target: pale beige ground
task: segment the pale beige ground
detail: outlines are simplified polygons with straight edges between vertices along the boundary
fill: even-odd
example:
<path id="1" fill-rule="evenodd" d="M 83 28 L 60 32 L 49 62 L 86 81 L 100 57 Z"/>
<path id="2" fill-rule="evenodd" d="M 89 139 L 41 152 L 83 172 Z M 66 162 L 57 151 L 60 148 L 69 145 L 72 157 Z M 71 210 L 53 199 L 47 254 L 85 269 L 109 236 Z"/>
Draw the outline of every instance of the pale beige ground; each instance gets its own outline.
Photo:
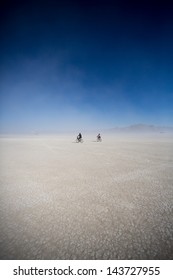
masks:
<path id="1" fill-rule="evenodd" d="M 0 259 L 173 259 L 173 137 L 165 134 L 157 134 L 152 136 L 118 135 L 113 136 L 104 135 L 102 143 L 96 143 L 95 136 L 89 135 L 85 136 L 84 143 L 75 143 L 74 135 L 66 136 L 1 137 L 0 144 Z"/>

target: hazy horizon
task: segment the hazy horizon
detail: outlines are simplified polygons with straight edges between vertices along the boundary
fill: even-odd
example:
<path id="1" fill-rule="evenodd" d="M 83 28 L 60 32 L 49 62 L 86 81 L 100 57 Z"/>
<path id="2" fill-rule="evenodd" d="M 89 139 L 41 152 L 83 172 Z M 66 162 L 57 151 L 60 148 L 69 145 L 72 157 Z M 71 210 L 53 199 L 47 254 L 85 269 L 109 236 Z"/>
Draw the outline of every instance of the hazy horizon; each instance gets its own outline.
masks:
<path id="1" fill-rule="evenodd" d="M 162 4 L 145 3 L 122 1 L 83 1 L 46 1 L 7 1 L 1 5 L 0 18 L 1 22 L 0 69 L 0 133 L 30 133 L 36 131 L 58 132 L 103 129 L 108 129 L 118 126 L 127 126 L 140 123 L 169 126 L 173 126 L 173 86 L 172 82 L 173 72 L 172 68 L 173 60 L 172 50 L 173 46 L 172 31 L 173 27 L 172 8 Z"/>
<path id="2" fill-rule="evenodd" d="M 132 124 L 128 126 L 119 126 L 107 128 L 99 128 L 101 127 L 90 129 L 75 129 L 54 130 L 43 130 L 23 131 L 19 131 L 1 132 L 0 130 L 0 136 L 26 135 L 31 136 L 33 135 L 38 136 L 68 135 L 77 135 L 80 131 L 84 137 L 84 138 L 88 135 L 96 135 L 101 132 L 102 136 L 104 136 L 109 135 L 109 134 L 118 136 L 118 134 L 120 135 L 124 134 L 139 135 L 139 134 L 146 135 L 150 135 L 163 133 L 170 134 L 172 135 L 173 131 L 173 126 L 156 126 L 152 124 Z"/>

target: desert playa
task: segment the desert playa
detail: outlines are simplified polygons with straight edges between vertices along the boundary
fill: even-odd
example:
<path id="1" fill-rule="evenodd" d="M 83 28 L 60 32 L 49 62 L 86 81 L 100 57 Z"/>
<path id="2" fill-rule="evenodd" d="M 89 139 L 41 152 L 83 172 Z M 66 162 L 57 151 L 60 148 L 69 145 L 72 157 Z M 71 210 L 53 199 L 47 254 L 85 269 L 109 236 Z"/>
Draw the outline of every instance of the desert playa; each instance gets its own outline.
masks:
<path id="1" fill-rule="evenodd" d="M 132 134 L 115 134 L 102 135 L 103 139 L 101 143 L 96 142 L 96 135 L 84 134 L 84 143 L 75 143 L 75 135 L 56 135 L 10 136 L 1 136 L 0 143 L 0 259 L 173 259 L 173 135 L 159 133 L 138 135 Z"/>

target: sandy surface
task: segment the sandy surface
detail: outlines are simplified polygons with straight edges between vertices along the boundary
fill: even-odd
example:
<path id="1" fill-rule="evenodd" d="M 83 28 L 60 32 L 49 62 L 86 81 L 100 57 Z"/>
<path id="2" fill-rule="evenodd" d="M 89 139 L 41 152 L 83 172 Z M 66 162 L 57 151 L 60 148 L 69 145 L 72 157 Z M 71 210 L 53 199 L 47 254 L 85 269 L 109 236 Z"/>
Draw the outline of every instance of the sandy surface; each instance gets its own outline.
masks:
<path id="1" fill-rule="evenodd" d="M 84 138 L 84 143 L 74 143 L 75 136 L 62 136 L 0 137 L 0 259 L 173 259 L 173 137 L 162 134 L 152 136 L 105 135 L 102 143 L 97 143 L 94 136 L 90 135 Z"/>

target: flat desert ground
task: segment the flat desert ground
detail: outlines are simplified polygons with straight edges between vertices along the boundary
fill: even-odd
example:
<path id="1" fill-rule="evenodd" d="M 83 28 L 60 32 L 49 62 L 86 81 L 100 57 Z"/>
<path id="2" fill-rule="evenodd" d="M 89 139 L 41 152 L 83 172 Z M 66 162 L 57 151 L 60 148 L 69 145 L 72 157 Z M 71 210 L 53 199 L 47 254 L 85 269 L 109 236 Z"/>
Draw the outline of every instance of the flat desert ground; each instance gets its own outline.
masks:
<path id="1" fill-rule="evenodd" d="M 84 143 L 75 143 L 75 135 L 33 136 L 0 136 L 0 259 L 114 259 L 173 259 L 173 136 L 159 133 L 150 135 L 107 135 L 102 135 L 103 141 L 99 143 L 95 141 L 95 135 L 84 135 Z"/>

